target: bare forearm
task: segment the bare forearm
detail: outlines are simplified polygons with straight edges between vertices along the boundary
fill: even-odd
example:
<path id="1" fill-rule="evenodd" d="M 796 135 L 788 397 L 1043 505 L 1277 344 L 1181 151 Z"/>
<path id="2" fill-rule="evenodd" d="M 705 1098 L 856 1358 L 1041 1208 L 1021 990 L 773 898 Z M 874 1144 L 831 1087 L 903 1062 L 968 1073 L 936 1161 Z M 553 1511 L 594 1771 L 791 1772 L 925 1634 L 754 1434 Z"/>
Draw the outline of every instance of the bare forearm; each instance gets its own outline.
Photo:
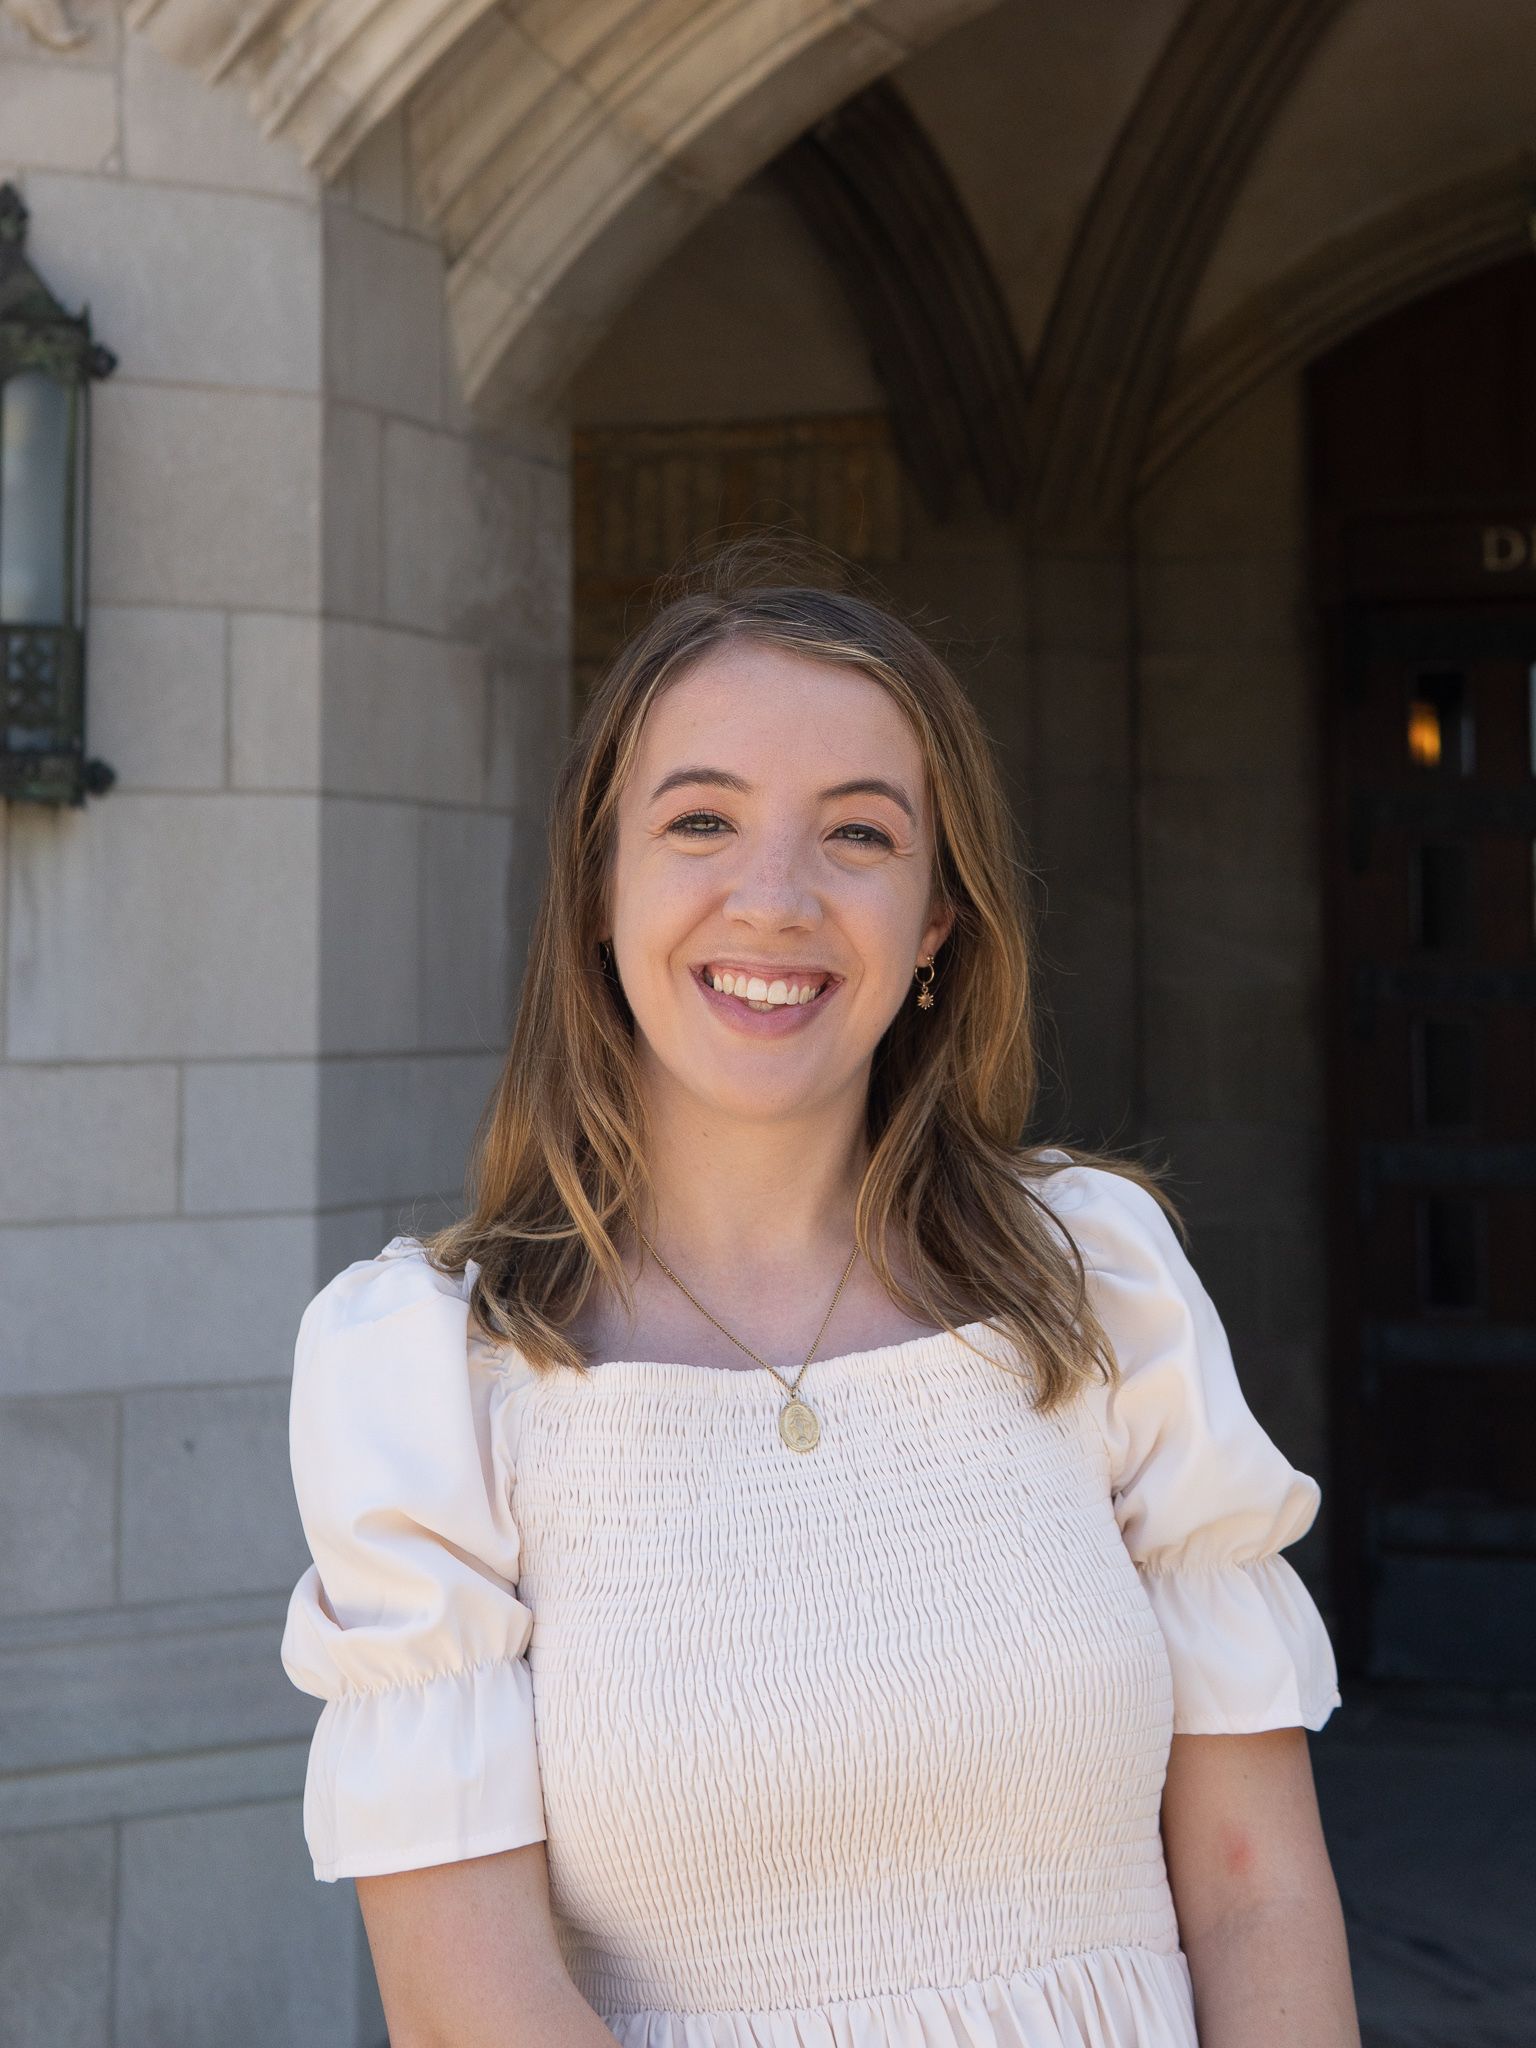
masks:
<path id="1" fill-rule="evenodd" d="M 613 2048 L 614 2035 L 568 1981 L 555 1981 L 537 1987 L 525 1986 L 498 2014 L 437 2014 L 431 2019 L 403 2019 L 385 2006 L 392 2048 Z"/>
<path id="2" fill-rule="evenodd" d="M 514 1849 L 416 1870 L 357 1879 L 357 1887 L 393 2048 L 612 2048 L 614 2037 L 574 1985 L 565 1964 L 551 1912 L 545 1843 L 541 1840 Z"/>
<path id="3" fill-rule="evenodd" d="M 543 2004 L 522 2010 L 509 2033 L 501 2034 L 493 2048 L 613 2048 L 614 2036 L 572 1985 L 552 1990 Z"/>
<path id="4" fill-rule="evenodd" d="M 1302 1897 L 1256 1905 L 1233 1913 L 1182 1944 L 1191 1966 L 1200 2048 L 1294 2048 L 1302 2041 L 1310 2048 L 1361 2048 L 1343 1917 L 1332 1882 Z"/>

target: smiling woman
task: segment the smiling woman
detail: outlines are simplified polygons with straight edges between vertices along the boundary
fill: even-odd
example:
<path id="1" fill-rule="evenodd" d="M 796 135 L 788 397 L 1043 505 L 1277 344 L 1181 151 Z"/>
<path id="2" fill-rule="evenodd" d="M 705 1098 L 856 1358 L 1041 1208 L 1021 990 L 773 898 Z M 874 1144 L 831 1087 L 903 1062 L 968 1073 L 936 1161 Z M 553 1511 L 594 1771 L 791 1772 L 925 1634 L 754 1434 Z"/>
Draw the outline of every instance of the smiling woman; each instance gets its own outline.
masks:
<path id="1" fill-rule="evenodd" d="M 954 923 L 954 911 L 936 896 L 924 756 L 910 721 L 888 690 L 870 675 L 810 652 L 741 636 L 704 651 L 647 709 L 617 813 L 609 915 L 621 981 L 635 1021 L 647 1104 L 671 1107 L 675 1076 L 693 1091 L 708 1074 L 717 1111 L 760 1122 L 765 1077 L 748 1049 L 758 1043 L 795 1044 L 801 1064 L 792 1081 L 783 1054 L 771 1086 L 787 1111 L 755 1143 L 754 1175 L 769 1179 L 788 1168 L 803 1182 L 809 1154 L 799 1141 L 810 1120 L 847 1112 L 866 1092 L 868 1062 L 905 995 L 920 958 L 933 958 Z M 706 742 L 720 766 L 694 765 L 695 750 Z M 703 1026 L 694 988 L 722 1029 Z M 692 809 L 708 791 L 712 807 Z"/>
<path id="2" fill-rule="evenodd" d="M 984 1307 L 1031 1358 L 1038 1393 L 1048 1407 L 1093 1375 L 1103 1347 L 1073 1259 L 1033 1191 L 1050 1169 L 1019 1147 L 1037 1093 L 1028 906 L 1023 855 L 979 716 L 953 672 L 892 610 L 848 589 L 775 580 L 776 554 L 750 541 L 705 563 L 619 652 L 590 697 L 550 807 L 548 874 L 514 1038 L 478 1147 L 469 1216 L 430 1245 L 445 1271 L 477 1270 L 475 1316 L 537 1369 L 585 1366 L 623 1346 L 705 1364 L 742 1360 L 646 1257 L 629 1273 L 648 1223 L 732 1330 L 752 1322 L 751 1304 L 827 1294 L 855 1237 L 863 1254 L 838 1306 L 843 1328 L 872 1339 L 954 1327 Z M 811 1005 L 753 1010 L 795 974 L 822 988 Z M 782 1307 L 767 1334 L 794 1350 Z M 1111 1165 L 1152 1185 L 1131 1161 Z"/>
<path id="3" fill-rule="evenodd" d="M 293 1681 L 326 1700 L 311 1752 L 305 1820 L 319 1878 L 357 1877 L 395 2048 L 805 2048 L 1196 2048 L 1239 2048 L 1353 2048 L 1347 1957 L 1301 1730 L 1320 1727 L 1340 1697 L 1324 1623 L 1281 1551 L 1310 1527 L 1320 1499 L 1247 1409 L 1223 1327 L 1149 1174 L 1131 1161 L 1023 1141 L 1037 1091 L 1024 867 L 981 723 L 956 677 L 911 628 L 865 594 L 755 576 L 728 554 L 622 648 L 587 708 L 550 806 L 549 871 L 510 1050 L 478 1137 L 465 1220 L 430 1240 L 400 1237 L 335 1277 L 306 1310 L 295 1355 L 294 1479 L 315 1562 L 293 1593 L 283 1657 Z"/>

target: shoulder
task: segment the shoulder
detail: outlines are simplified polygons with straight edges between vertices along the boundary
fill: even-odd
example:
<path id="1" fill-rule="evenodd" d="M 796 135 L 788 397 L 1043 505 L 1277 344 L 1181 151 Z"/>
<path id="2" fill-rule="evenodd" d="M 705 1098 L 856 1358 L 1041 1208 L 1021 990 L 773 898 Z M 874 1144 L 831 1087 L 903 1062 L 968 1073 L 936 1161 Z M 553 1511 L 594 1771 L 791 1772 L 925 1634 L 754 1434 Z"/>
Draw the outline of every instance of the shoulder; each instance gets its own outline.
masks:
<path id="1" fill-rule="evenodd" d="M 1094 1314 L 1124 1376 L 1145 1375 L 1152 1359 L 1212 1357 L 1226 1345 L 1216 1308 L 1188 1254 L 1172 1215 L 1152 1190 L 1130 1174 L 1088 1162 L 1068 1160 L 1032 1183 L 1061 1235 L 1081 1260 L 1085 1288 Z"/>
<path id="2" fill-rule="evenodd" d="M 1171 1252 L 1183 1253 L 1170 1213 L 1150 1190 L 1130 1174 L 1099 1165 L 1071 1160 L 1071 1155 L 1056 1148 L 1047 1148 L 1020 1157 L 1020 1173 L 1026 1184 L 1069 1231 L 1085 1257 L 1110 1258 L 1118 1251 L 1138 1249 L 1165 1257 Z"/>
<path id="3" fill-rule="evenodd" d="M 372 1257 L 353 1261 L 330 1279 L 309 1302 L 301 1317 L 295 1351 L 295 1383 L 317 1372 L 344 1378 L 363 1371 L 375 1387 L 397 1376 L 418 1382 L 459 1377 L 473 1367 L 512 1377 L 523 1361 L 506 1347 L 495 1346 L 472 1323 L 468 1305 L 477 1269 L 473 1260 L 459 1276 L 434 1268 L 419 1238 L 397 1235 Z"/>
<path id="4" fill-rule="evenodd" d="M 515 1575 L 515 1529 L 507 1514 L 517 1444 L 507 1381 L 486 1368 L 468 1330 L 468 1289 L 464 1278 L 436 1272 L 416 1240 L 394 1239 L 372 1258 L 355 1260 L 327 1282 L 305 1310 L 296 1344 L 289 1405 L 290 1468 L 301 1521 L 338 1617 L 349 1603 L 356 1611 L 346 1626 L 372 1638 L 394 1608 L 438 1612 L 446 1642 L 448 1613 L 422 1590 L 454 1557 L 483 1560 L 508 1581 Z M 325 1615 L 308 1617 L 326 1635 Z"/>
<path id="5" fill-rule="evenodd" d="M 395 1236 L 374 1256 L 355 1260 L 334 1275 L 308 1303 L 300 1325 L 316 1335 L 372 1326 L 428 1305 L 435 1300 L 466 1302 L 472 1269 L 461 1280 L 441 1273 L 429 1263 L 422 1243 L 412 1236 Z"/>

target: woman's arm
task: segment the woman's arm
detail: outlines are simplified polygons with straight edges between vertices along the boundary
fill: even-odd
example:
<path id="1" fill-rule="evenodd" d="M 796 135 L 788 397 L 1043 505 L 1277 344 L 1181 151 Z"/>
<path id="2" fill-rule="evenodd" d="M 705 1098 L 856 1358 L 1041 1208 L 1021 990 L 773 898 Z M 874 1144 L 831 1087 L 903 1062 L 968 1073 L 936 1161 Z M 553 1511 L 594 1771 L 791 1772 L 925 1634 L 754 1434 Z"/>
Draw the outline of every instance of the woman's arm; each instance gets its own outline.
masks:
<path id="1" fill-rule="evenodd" d="M 1174 1734 L 1161 1813 L 1165 1856 L 1185 1953 L 1190 1964 L 1202 2048 L 1361 2048 L 1343 1916 L 1322 1829 L 1304 1728 L 1288 1727 L 1251 1734 Z"/>
<path id="2" fill-rule="evenodd" d="M 542 1840 L 505 1852 L 421 1869 L 355 1880 L 393 2048 L 605 2048 L 613 2048 L 613 2036 L 571 1983 L 558 1947 L 550 1908 L 546 1844 Z"/>

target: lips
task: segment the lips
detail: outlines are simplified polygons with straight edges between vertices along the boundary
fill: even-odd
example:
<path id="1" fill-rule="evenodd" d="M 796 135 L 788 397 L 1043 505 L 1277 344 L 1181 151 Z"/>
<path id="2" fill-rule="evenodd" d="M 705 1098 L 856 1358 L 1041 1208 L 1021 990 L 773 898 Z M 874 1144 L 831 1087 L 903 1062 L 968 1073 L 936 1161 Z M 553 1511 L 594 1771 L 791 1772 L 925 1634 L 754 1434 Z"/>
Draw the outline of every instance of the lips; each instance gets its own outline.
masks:
<path id="1" fill-rule="evenodd" d="M 741 1001 L 754 1000 L 746 995 L 746 986 L 755 980 L 764 991 L 764 998 L 777 981 L 787 991 L 797 991 L 792 999 L 777 1006 L 793 1009 L 811 1007 L 836 986 L 839 978 L 824 970 L 795 970 L 752 968 L 707 963 L 694 971 L 694 977 L 703 989 L 716 996 Z M 717 975 L 736 985 L 719 991 L 714 984 Z M 802 992 L 812 988 L 816 993 L 808 996 Z"/>
<path id="2" fill-rule="evenodd" d="M 803 1031 L 835 997 L 841 985 L 841 977 L 829 976 L 815 996 L 802 1001 L 755 1004 L 747 999 L 715 989 L 704 968 L 693 969 L 692 976 L 703 999 L 730 1028 L 754 1038 L 774 1039 Z"/>

